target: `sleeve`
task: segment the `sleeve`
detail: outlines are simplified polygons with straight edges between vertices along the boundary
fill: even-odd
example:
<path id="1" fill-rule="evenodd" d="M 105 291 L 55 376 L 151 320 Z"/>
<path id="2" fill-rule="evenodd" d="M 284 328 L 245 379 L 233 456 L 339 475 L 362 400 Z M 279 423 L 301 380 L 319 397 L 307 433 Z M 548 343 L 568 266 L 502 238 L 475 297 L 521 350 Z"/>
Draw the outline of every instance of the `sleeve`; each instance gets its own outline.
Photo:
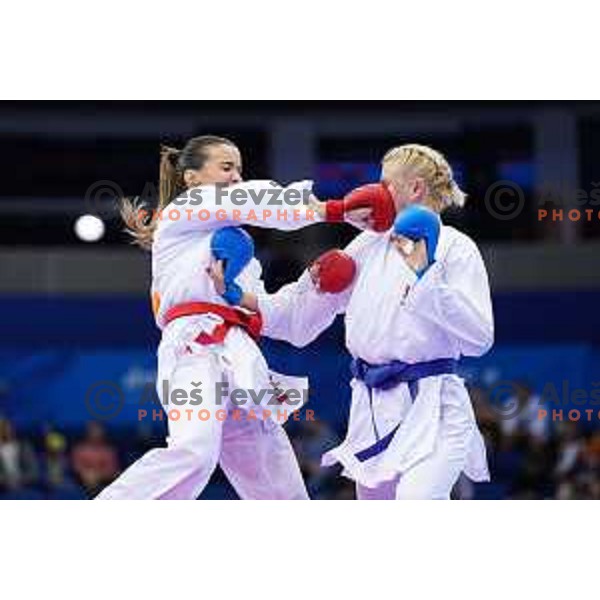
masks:
<path id="1" fill-rule="evenodd" d="M 273 181 L 263 180 L 254 180 L 230 186 L 207 185 L 191 189 L 172 201 L 158 216 L 162 235 L 181 235 L 201 231 L 210 231 L 221 227 L 246 225 L 283 230 L 296 230 L 321 221 L 318 214 L 307 200 L 311 193 L 313 182 L 308 180 L 293 183 L 287 186 L 282 186 Z"/>
<path id="2" fill-rule="evenodd" d="M 283 287 L 274 294 L 261 293 L 257 293 L 258 307 L 263 317 L 264 335 L 271 338 L 286 341 L 297 347 L 304 347 L 316 339 L 318 335 L 330 326 L 335 319 L 336 315 L 344 311 L 350 290 L 337 294 L 318 293 L 312 281 L 309 272 L 305 270 L 299 280 Z"/>
<path id="3" fill-rule="evenodd" d="M 408 309 L 433 322 L 457 340 L 463 356 L 482 356 L 492 347 L 494 335 L 493 314 L 487 272 L 478 248 L 469 238 L 455 242 L 449 249 L 446 258 L 434 264 L 417 283 L 408 295 L 407 302 Z"/>
<path id="4" fill-rule="evenodd" d="M 283 287 L 274 294 L 267 294 L 264 290 L 264 286 L 260 280 L 261 289 L 257 290 L 258 307 L 263 317 L 264 336 L 286 341 L 297 347 L 303 347 L 315 340 L 319 335 L 332 324 L 338 314 L 344 314 L 352 293 L 355 283 L 339 294 L 323 293 L 317 291 L 307 269 L 298 280 Z M 361 263 L 369 243 L 377 234 L 366 232 L 356 237 L 344 250 L 357 262 L 357 279 L 360 272 Z"/>

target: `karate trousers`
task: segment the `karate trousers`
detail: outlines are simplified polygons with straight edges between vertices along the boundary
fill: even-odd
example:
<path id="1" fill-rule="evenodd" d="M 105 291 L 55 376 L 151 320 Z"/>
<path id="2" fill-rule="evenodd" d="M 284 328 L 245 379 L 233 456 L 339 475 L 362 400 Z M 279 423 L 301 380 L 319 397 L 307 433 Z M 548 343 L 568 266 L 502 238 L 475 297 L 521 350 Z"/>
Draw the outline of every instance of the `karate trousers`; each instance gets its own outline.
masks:
<path id="1" fill-rule="evenodd" d="M 193 382 L 201 381 L 202 403 L 197 406 L 186 405 L 181 407 L 169 406 L 168 410 L 179 408 L 179 420 L 169 419 L 167 447 L 150 450 L 98 495 L 97 499 L 196 499 L 206 486 L 218 463 L 241 499 L 309 499 L 293 448 L 283 427 L 274 421 L 250 420 L 217 419 L 214 414 L 231 408 L 228 397 L 221 405 L 217 401 L 216 384 L 226 377 L 217 352 L 205 351 L 200 354 L 178 357 L 169 380 L 170 389 L 186 389 L 188 396 L 194 388 Z M 200 411 L 209 411 L 210 418 L 203 420 L 199 418 Z"/>

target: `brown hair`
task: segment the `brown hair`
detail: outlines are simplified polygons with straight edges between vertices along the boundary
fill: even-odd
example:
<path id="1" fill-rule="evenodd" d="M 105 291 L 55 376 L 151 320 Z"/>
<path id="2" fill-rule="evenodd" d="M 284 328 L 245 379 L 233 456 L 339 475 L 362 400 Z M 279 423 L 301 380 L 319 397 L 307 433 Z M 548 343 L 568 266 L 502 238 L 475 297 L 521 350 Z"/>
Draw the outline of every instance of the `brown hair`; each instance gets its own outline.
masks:
<path id="1" fill-rule="evenodd" d="M 181 150 L 169 146 L 161 145 L 160 158 L 158 200 L 157 211 L 163 209 L 186 188 L 183 176 L 184 172 L 189 169 L 197 170 L 203 167 L 208 157 L 208 150 L 211 146 L 220 145 L 236 146 L 231 140 L 218 136 L 206 135 L 191 138 Z M 129 198 L 122 198 L 120 212 L 128 233 L 133 237 L 133 242 L 146 250 L 151 250 L 155 230 L 158 223 L 156 219 L 151 217 L 144 203 L 138 200 Z"/>

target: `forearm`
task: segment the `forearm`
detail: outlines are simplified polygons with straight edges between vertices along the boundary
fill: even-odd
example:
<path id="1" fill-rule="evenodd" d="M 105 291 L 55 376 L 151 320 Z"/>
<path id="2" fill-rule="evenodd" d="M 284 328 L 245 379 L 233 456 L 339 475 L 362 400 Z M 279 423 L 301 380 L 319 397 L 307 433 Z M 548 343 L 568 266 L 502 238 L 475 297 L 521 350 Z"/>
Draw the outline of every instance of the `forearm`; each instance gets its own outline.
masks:
<path id="1" fill-rule="evenodd" d="M 257 295 L 249 292 L 244 292 L 240 301 L 239 306 L 248 310 L 255 312 L 257 312 L 259 307 L 258 304 L 258 300 Z"/>
<path id="2" fill-rule="evenodd" d="M 323 220 L 324 210 L 311 192 L 312 181 L 295 182 L 287 186 L 281 186 L 273 182 L 260 180 L 245 182 L 232 186 L 203 186 L 189 190 L 182 197 L 175 199 L 162 216 L 164 223 L 163 228 L 182 233 L 193 231 L 205 231 L 231 226 L 251 225 L 260 227 L 284 230 L 298 229 Z"/>
<path id="3" fill-rule="evenodd" d="M 323 221 L 325 217 L 325 207 L 312 193 L 312 181 L 307 181 L 291 183 L 288 187 L 278 186 L 269 181 L 266 186 L 261 182 L 257 182 L 246 191 L 247 199 L 243 206 L 238 207 L 229 206 L 228 211 L 235 221 L 240 220 L 244 223 L 264 228 L 276 229 L 286 231 L 296 230 Z"/>
<path id="4" fill-rule="evenodd" d="M 433 322 L 458 341 L 464 355 L 479 356 L 488 351 L 493 342 L 494 330 L 491 306 L 487 298 L 479 299 L 477 294 L 470 295 L 464 290 L 454 287 L 443 279 L 442 269 L 434 265 L 414 287 L 407 299 L 407 308 L 423 318 Z"/>
<path id="5" fill-rule="evenodd" d="M 257 303 L 257 307 L 263 316 L 264 334 L 268 337 L 285 341 L 299 347 L 306 346 L 333 323 L 337 314 L 344 311 L 349 291 L 338 294 L 322 293 L 317 291 L 307 271 L 301 277 L 297 282 L 285 286 L 275 294 L 259 294 L 254 297 Z"/>

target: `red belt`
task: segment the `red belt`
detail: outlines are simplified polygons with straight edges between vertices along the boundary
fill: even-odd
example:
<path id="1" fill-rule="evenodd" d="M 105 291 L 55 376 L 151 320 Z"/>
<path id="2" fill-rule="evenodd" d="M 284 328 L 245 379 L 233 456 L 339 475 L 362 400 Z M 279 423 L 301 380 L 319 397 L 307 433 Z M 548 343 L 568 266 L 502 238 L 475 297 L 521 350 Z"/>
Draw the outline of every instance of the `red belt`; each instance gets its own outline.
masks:
<path id="1" fill-rule="evenodd" d="M 178 318 L 186 316 L 206 314 L 214 314 L 222 318 L 224 323 L 217 325 L 211 334 L 201 333 L 196 340 L 200 343 L 205 344 L 221 343 L 230 329 L 235 326 L 241 327 L 255 340 L 259 340 L 262 327 L 262 317 L 259 312 L 253 313 L 248 313 L 236 308 L 223 305 L 205 302 L 189 302 L 176 305 L 168 309 L 165 313 L 162 320 L 165 326 L 169 323 Z"/>

